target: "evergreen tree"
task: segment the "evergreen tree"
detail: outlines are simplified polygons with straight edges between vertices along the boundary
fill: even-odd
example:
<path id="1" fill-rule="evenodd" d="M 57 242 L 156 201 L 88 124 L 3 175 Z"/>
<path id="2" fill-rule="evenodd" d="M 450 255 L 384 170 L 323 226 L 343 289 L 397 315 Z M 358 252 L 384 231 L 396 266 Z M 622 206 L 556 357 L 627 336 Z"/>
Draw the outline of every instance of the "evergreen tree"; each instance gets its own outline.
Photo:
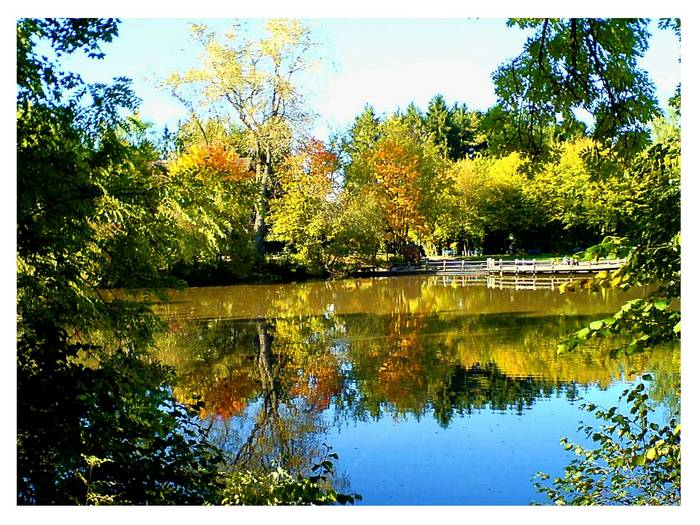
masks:
<path id="1" fill-rule="evenodd" d="M 343 148 L 350 159 L 345 168 L 345 185 L 351 191 L 356 188 L 365 185 L 371 181 L 371 173 L 366 163 L 368 153 L 379 139 L 380 135 L 380 121 L 371 105 L 367 103 L 362 111 L 355 119 Z"/>
<path id="2" fill-rule="evenodd" d="M 419 138 L 423 138 L 426 133 L 426 124 L 425 119 L 420 109 L 412 102 L 406 107 L 406 112 L 401 117 L 403 122 L 408 125 L 409 129 Z"/>
<path id="3" fill-rule="evenodd" d="M 450 119 L 449 110 L 442 95 L 437 94 L 430 100 L 425 118 L 426 126 L 428 132 L 437 146 L 443 158 L 447 158 L 449 149 L 448 138 L 450 134 Z"/>
<path id="4" fill-rule="evenodd" d="M 448 150 L 448 155 L 451 160 L 456 161 L 468 157 L 472 158 L 477 151 L 485 146 L 485 137 L 479 133 L 480 116 L 478 112 L 474 111 L 469 111 L 466 104 L 460 104 L 455 103 L 449 113 Z"/>

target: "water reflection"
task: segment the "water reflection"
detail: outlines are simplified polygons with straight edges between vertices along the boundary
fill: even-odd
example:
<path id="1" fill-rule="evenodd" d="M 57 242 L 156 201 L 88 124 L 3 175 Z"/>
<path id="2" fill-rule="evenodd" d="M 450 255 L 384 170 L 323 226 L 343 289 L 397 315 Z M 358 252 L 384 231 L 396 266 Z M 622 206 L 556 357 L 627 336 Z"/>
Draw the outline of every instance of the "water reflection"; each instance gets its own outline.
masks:
<path id="1" fill-rule="evenodd" d="M 170 320 L 172 331 L 159 342 L 158 358 L 176 367 L 179 379 L 174 391 L 181 400 L 202 399 L 205 407 L 201 415 L 209 426 L 211 439 L 229 451 L 236 464 L 252 468 L 269 467 L 274 461 L 293 471 L 303 472 L 322 455 L 332 430 L 384 421 L 431 421 L 441 429 L 450 430 L 455 420 L 484 411 L 522 416 L 540 401 L 554 398 L 572 401 L 588 390 L 603 391 L 618 381 L 629 381 L 647 370 L 657 373 L 656 397 L 672 399 L 678 378 L 679 352 L 671 348 L 614 359 L 609 352 L 615 341 L 597 340 L 573 353 L 559 356 L 555 353 L 558 339 L 589 321 L 614 310 L 627 298 L 615 293 L 580 293 L 563 295 L 550 289 L 519 290 L 461 283 L 459 279 L 408 277 L 262 286 L 195 289 L 173 296 L 173 301 L 159 308 Z M 528 476 L 540 468 L 534 464 Z"/>

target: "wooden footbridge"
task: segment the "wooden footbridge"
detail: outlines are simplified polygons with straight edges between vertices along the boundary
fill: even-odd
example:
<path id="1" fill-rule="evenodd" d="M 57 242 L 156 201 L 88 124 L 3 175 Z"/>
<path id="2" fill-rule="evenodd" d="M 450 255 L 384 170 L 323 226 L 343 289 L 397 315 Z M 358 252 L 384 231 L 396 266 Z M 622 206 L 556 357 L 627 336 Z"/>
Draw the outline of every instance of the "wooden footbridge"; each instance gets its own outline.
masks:
<path id="1" fill-rule="evenodd" d="M 496 275 L 500 276 L 509 275 L 517 276 L 562 275 L 592 274 L 607 270 L 616 270 L 626 263 L 626 259 L 608 259 L 596 261 L 578 261 L 565 258 L 543 260 L 525 259 L 504 260 L 500 259 L 488 258 L 484 260 L 443 259 L 424 259 L 415 263 L 410 263 L 398 266 L 393 266 L 389 269 L 389 273 L 394 275 L 420 273 L 446 275 Z"/>

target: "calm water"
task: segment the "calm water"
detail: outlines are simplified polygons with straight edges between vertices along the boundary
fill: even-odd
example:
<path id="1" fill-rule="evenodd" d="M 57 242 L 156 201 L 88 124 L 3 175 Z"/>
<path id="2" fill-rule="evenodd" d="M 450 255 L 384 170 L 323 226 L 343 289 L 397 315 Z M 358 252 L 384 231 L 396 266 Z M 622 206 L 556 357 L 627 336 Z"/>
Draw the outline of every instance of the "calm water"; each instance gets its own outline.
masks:
<path id="1" fill-rule="evenodd" d="M 617 405 L 620 392 L 645 371 L 655 374 L 653 397 L 672 407 L 678 402 L 671 396 L 678 379 L 679 351 L 670 349 L 619 358 L 611 357 L 607 340 L 559 357 L 556 352 L 557 339 L 616 309 L 629 297 L 614 293 L 560 293 L 555 289 L 514 289 L 507 284 L 455 278 L 407 276 L 400 277 L 277 285 L 251 285 L 194 289 L 172 295 L 172 301 L 158 308 L 170 321 L 171 332 L 159 342 L 159 358 L 177 368 L 179 379 L 174 388 L 179 400 L 203 399 L 202 419 L 213 441 L 226 448 L 239 466 L 252 468 L 280 464 L 293 471 L 305 471 L 324 454 L 328 445 L 338 454 L 336 489 L 361 493 L 364 504 L 525 504 L 542 499 L 533 488 L 532 477 L 538 470 L 558 475 L 569 459 L 558 442 L 563 435 L 585 442 L 577 431 L 580 421 L 592 421 L 579 407 L 582 399 L 608 406 Z"/>

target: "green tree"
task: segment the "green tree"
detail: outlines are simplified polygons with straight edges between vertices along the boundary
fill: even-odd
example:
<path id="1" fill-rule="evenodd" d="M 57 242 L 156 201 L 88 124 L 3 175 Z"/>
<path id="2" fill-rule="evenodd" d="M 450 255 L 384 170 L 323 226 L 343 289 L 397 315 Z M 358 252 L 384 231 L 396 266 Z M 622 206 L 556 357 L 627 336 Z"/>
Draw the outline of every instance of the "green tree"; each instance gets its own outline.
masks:
<path id="1" fill-rule="evenodd" d="M 525 44 L 523 53 L 500 66 L 494 74 L 499 107 L 514 123 L 515 138 L 520 146 L 528 151 L 541 152 L 549 126 L 561 121 L 567 126 L 574 125 L 578 120 L 574 110 L 580 108 L 595 118 L 591 136 L 598 142 L 612 145 L 616 152 L 630 154 L 639 151 L 648 144 L 649 133 L 646 124 L 659 113 L 652 83 L 647 73 L 638 67 L 638 61 L 648 49 L 649 32 L 647 19 L 604 19 L 582 18 L 556 19 L 512 19 L 507 24 L 532 31 Z"/>
<path id="2" fill-rule="evenodd" d="M 486 138 L 484 134 L 480 132 L 481 116 L 478 112 L 468 110 L 466 104 L 460 104 L 455 103 L 449 112 L 448 151 L 449 158 L 454 161 L 462 160 L 466 157 L 473 158 L 477 152 L 485 147 L 486 143 Z"/>
<path id="3" fill-rule="evenodd" d="M 427 132 L 425 118 L 419 108 L 412 102 L 407 107 L 405 111 L 401 116 L 402 121 L 406 124 L 416 136 L 423 137 Z"/>
<path id="4" fill-rule="evenodd" d="M 351 191 L 358 187 L 371 183 L 371 171 L 367 164 L 370 152 L 380 136 L 380 120 L 371 104 L 366 104 L 362 111 L 355 119 L 343 144 L 342 148 L 348 159 L 344 164 L 343 169 L 345 185 Z"/>
<path id="5" fill-rule="evenodd" d="M 160 287 L 175 284 L 162 273 L 171 240 L 169 219 L 158 212 L 159 174 L 154 165 L 154 148 L 130 139 L 134 121 L 120 117 L 120 110 L 132 111 L 137 103 L 126 79 L 119 79 L 112 85 L 85 85 L 77 75 L 62 72 L 59 65 L 36 52 L 37 40 L 44 39 L 58 56 L 81 51 L 93 57 L 101 56 L 100 45 L 115 38 L 118 24 L 113 20 L 75 19 L 21 19 L 17 25 L 18 62 L 17 131 L 18 189 L 17 212 L 17 412 L 18 504 L 173 503 L 202 503 L 217 492 L 219 454 L 201 440 L 187 410 L 174 402 L 166 389 L 172 372 L 148 357 L 146 349 L 160 323 L 143 305 L 127 298 L 115 299 L 98 287 L 115 282 L 128 286 Z"/>
<path id="6" fill-rule="evenodd" d="M 438 148 L 443 158 L 447 158 L 449 150 L 449 135 L 451 134 L 450 119 L 450 113 L 446 103 L 442 95 L 437 94 L 430 100 L 425 117 L 425 126 L 433 141 Z"/>

